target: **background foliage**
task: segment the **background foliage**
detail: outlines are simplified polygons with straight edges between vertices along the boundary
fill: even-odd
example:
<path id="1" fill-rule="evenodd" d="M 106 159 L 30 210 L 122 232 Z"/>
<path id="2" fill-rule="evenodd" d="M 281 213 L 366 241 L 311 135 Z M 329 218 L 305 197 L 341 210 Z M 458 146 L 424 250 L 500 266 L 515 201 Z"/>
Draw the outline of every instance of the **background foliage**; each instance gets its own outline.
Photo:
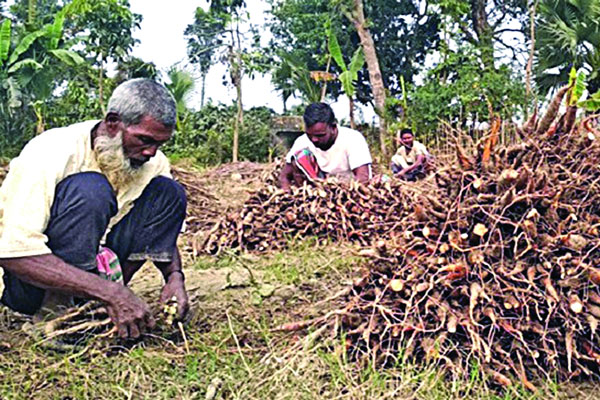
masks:
<path id="1" fill-rule="evenodd" d="M 239 160 L 264 161 L 271 157 L 270 118 L 276 113 L 266 108 L 243 109 L 243 81 L 269 72 L 286 114 L 298 115 L 306 104 L 323 98 L 330 103 L 345 94 L 360 104 L 373 104 L 367 66 L 357 65 L 349 81 L 349 62 L 362 46 L 354 26 L 339 11 L 352 4 L 350 0 L 266 0 L 272 7 L 263 26 L 252 25 L 252 0 L 207 0 L 196 12 L 194 22 L 183 28 L 188 45 L 188 61 L 160 72 L 155 65 L 130 55 L 137 42 L 132 35 L 141 24 L 141 16 L 131 12 L 128 0 L 17 0 L 10 7 L 2 0 L 0 6 L 0 157 L 14 157 L 28 139 L 46 129 L 102 116 L 107 98 L 119 82 L 136 77 L 151 77 L 170 87 L 178 103 L 178 133 L 165 150 L 173 157 L 188 157 L 205 166 L 231 161 L 234 125 L 239 131 Z M 489 119 L 489 109 L 506 120 L 521 119 L 557 87 L 566 83 L 572 66 L 587 73 L 588 97 L 599 90 L 598 71 L 600 67 L 600 3 L 596 0 L 543 0 L 528 3 L 523 0 L 364 0 L 364 10 L 375 44 L 390 107 L 386 115 L 392 129 L 386 139 L 391 144 L 394 130 L 404 126 L 414 127 L 418 137 L 431 145 L 439 135 L 441 122 L 474 133 Z M 228 71 L 223 84 L 235 86 L 239 97 L 226 104 L 205 104 L 204 85 L 207 73 L 215 62 L 226 63 Z M 525 66 L 533 47 L 532 94 L 525 94 Z M 374 127 L 357 121 L 369 140 L 375 141 Z M 261 33 L 268 29 L 273 37 L 266 47 L 261 47 Z M 190 93 L 195 90 L 202 92 L 200 104 L 190 104 Z M 535 43 L 531 44 L 531 25 L 535 28 Z M 348 115 L 338 115 L 338 119 L 349 121 Z M 289 108 L 291 98 L 297 103 Z"/>
<path id="2" fill-rule="evenodd" d="M 164 151 L 177 158 L 189 158 L 201 165 L 216 165 L 231 161 L 233 129 L 233 122 L 236 116 L 236 107 L 234 106 L 208 104 L 199 111 L 186 111 L 186 130 L 182 132 L 177 132 L 172 140 L 164 146 Z M 240 135 L 240 159 L 257 162 L 269 160 L 271 150 L 270 123 L 273 111 L 265 107 L 247 109 L 244 118 L 244 127 Z"/>

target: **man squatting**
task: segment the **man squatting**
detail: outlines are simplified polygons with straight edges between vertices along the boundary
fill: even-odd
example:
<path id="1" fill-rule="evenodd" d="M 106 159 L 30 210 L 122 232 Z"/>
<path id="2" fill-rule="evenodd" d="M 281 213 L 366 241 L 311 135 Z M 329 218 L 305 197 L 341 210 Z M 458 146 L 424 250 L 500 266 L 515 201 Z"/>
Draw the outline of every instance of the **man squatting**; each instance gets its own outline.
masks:
<path id="1" fill-rule="evenodd" d="M 146 79 L 133 79 L 116 88 L 109 101 L 106 115 L 102 121 L 89 121 L 47 131 L 31 140 L 11 163 L 9 172 L 0 189 L 0 265 L 4 270 L 4 291 L 0 300 L 13 310 L 32 315 L 54 297 L 96 299 L 104 303 L 121 337 L 136 337 L 155 324 L 148 305 L 125 286 L 146 260 L 151 260 L 166 280 L 159 299 L 164 302 L 176 296 L 178 304 L 178 315 L 182 318 L 189 308 L 179 252 L 176 244 L 185 216 L 186 200 L 183 188 L 171 178 L 169 162 L 159 147 L 171 138 L 176 121 L 176 107 L 173 98 L 163 86 Z M 124 285 L 101 277 L 98 270 L 99 254 L 120 259 Z"/>
<path id="2" fill-rule="evenodd" d="M 367 142 L 361 133 L 352 129 L 338 126 L 333 111 L 330 106 L 324 103 L 313 103 L 306 107 L 303 117 L 306 132 L 296 139 L 286 158 L 286 163 L 280 173 L 280 185 L 283 190 L 290 190 L 292 185 L 302 185 L 303 181 L 334 176 L 343 179 L 355 179 L 362 183 L 367 183 L 372 177 L 371 165 L 372 160 Z"/>

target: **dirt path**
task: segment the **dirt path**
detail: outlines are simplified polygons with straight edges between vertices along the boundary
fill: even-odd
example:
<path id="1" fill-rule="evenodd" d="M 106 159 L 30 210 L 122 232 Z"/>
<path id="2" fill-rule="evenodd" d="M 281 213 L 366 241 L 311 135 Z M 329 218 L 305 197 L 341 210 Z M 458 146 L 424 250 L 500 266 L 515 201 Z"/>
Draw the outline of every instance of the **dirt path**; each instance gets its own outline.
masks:
<path id="1" fill-rule="evenodd" d="M 186 287 L 190 298 L 190 303 L 194 304 L 200 300 L 218 292 L 229 288 L 243 289 L 251 287 L 253 284 L 251 275 L 247 270 L 228 267 L 219 269 L 213 268 L 203 270 L 195 269 L 189 265 L 184 267 Z M 130 285 L 133 291 L 140 295 L 144 299 L 151 302 L 157 299 L 160 293 L 163 283 L 162 277 L 159 271 L 148 263 L 134 276 Z M 253 278 L 256 279 L 256 273 L 253 273 Z"/>

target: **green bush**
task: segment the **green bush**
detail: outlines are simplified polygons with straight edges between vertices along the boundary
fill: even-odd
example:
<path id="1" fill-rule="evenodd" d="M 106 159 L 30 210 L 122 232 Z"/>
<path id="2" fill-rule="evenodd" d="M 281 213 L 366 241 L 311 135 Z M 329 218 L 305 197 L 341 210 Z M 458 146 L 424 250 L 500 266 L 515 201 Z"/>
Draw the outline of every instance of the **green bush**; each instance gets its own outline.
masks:
<path id="1" fill-rule="evenodd" d="M 188 111 L 181 118 L 181 132 L 176 132 L 172 140 L 164 146 L 164 151 L 173 158 L 193 158 L 199 165 L 208 166 L 229 162 L 232 158 L 233 132 L 236 110 L 235 106 L 217 105 L 210 104 L 197 111 Z M 256 162 L 264 162 L 268 160 L 271 151 L 270 122 L 273 111 L 265 107 L 255 107 L 244 112 L 244 126 L 240 129 L 239 142 L 239 159 Z"/>
<path id="2" fill-rule="evenodd" d="M 455 127 L 463 129 L 472 129 L 475 122 L 489 122 L 489 106 L 494 113 L 504 119 L 510 119 L 521 112 L 525 106 L 525 92 L 523 77 L 512 71 L 509 66 L 503 65 L 491 70 L 482 69 L 476 57 L 466 51 L 452 53 L 442 62 L 431 70 L 422 85 L 412 87 L 409 93 L 408 117 L 410 124 L 420 134 L 420 140 L 432 142 L 439 129 L 441 121 L 452 123 Z"/>
<path id="3" fill-rule="evenodd" d="M 32 107 L 22 107 L 18 109 L 10 109 L 6 104 L 0 100 L 0 158 L 12 158 L 18 155 L 25 143 L 35 135 L 36 125 L 36 119 Z"/>

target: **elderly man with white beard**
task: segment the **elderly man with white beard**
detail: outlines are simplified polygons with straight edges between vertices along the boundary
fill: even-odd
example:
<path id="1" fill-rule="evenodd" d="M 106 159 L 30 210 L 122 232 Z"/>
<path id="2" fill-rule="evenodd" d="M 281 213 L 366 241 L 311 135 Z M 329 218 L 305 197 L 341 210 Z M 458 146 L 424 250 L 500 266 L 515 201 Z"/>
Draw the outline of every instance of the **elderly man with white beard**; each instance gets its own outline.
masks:
<path id="1" fill-rule="evenodd" d="M 1 299 L 3 304 L 21 313 L 39 315 L 42 310 L 58 303 L 65 305 L 73 304 L 73 299 L 95 299 L 104 303 L 121 336 L 136 338 L 154 325 L 149 306 L 125 286 L 146 260 L 152 261 L 162 274 L 165 282 L 160 297 L 161 303 L 176 297 L 180 318 L 187 312 L 188 304 L 179 252 L 176 243 L 185 216 L 186 200 L 183 188 L 171 178 L 169 162 L 158 148 L 171 138 L 176 118 L 176 105 L 171 95 L 162 85 L 146 79 L 133 79 L 122 84 L 112 93 L 104 120 L 86 122 L 47 131 L 31 140 L 11 163 L 9 171 L 0 189 L 0 265 L 4 270 L 5 289 Z"/>

